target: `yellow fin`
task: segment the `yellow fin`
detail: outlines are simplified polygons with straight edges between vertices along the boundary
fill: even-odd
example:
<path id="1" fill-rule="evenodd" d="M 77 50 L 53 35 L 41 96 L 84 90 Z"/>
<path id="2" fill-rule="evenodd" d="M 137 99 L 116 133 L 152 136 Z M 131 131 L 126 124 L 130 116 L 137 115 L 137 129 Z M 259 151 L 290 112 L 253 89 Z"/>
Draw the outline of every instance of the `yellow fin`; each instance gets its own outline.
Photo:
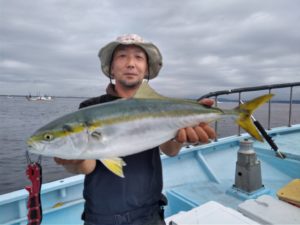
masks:
<path id="1" fill-rule="evenodd" d="M 63 206 L 65 204 L 63 202 L 59 202 L 57 203 L 53 206 L 51 207 L 53 208 L 57 208 Z"/>
<path id="2" fill-rule="evenodd" d="M 159 94 L 153 89 L 149 86 L 148 82 L 143 82 L 140 86 L 139 88 L 133 97 L 133 98 L 148 99 L 167 99 L 167 97 L 165 97 Z"/>
<path id="3" fill-rule="evenodd" d="M 263 142 L 263 138 L 257 130 L 251 118 L 251 114 L 259 107 L 271 99 L 274 95 L 272 94 L 267 94 L 262 96 L 261 96 L 254 99 L 248 102 L 242 104 L 236 108 L 235 108 L 239 113 L 240 117 L 236 120 L 237 124 L 250 134 L 253 137 L 259 141 Z"/>
<path id="4" fill-rule="evenodd" d="M 117 158 L 105 159 L 101 159 L 99 160 L 103 163 L 105 167 L 118 176 L 123 178 L 125 177 L 123 171 L 123 166 L 126 166 L 126 164 L 122 158 L 119 158 L 115 157 Z"/>

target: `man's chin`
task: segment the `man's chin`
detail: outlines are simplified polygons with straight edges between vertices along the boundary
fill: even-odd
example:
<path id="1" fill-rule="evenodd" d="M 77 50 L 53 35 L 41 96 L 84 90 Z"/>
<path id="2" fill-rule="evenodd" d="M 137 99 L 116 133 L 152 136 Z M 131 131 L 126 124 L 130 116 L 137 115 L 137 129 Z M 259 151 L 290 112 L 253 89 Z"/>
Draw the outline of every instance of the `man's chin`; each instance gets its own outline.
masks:
<path id="1" fill-rule="evenodd" d="M 120 80 L 121 85 L 122 85 L 127 88 L 135 88 L 139 86 L 142 82 L 142 80 L 134 80 L 136 81 L 132 80 L 133 81 L 127 80 Z"/>

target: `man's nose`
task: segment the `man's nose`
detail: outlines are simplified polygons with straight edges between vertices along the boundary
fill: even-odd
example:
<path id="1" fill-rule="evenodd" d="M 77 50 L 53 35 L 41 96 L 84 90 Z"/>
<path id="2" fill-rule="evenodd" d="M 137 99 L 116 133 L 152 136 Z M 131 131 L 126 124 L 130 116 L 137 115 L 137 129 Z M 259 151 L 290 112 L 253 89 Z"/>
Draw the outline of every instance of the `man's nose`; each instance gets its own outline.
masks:
<path id="1" fill-rule="evenodd" d="M 135 62 L 134 57 L 128 57 L 127 62 L 127 67 L 134 67 L 135 66 Z"/>

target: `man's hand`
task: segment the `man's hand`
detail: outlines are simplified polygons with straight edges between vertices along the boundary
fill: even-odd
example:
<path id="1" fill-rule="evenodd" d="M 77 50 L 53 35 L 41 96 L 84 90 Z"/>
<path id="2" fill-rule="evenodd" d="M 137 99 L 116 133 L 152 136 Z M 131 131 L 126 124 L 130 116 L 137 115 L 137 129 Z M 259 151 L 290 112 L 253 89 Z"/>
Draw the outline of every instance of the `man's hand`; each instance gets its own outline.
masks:
<path id="1" fill-rule="evenodd" d="M 59 165 L 64 165 L 62 166 L 69 165 L 74 165 L 82 163 L 84 160 L 68 160 L 55 157 L 54 156 L 54 161 Z"/>
<path id="2" fill-rule="evenodd" d="M 203 143 L 207 143 L 210 139 L 214 139 L 216 136 L 214 129 L 213 129 L 206 123 L 200 123 L 199 125 L 192 127 L 183 128 L 179 130 L 176 137 L 175 138 L 176 141 L 183 144 L 184 143 L 196 143 L 200 142 Z M 215 103 L 212 99 L 203 99 L 199 101 L 199 103 L 210 107 Z"/>
<path id="3" fill-rule="evenodd" d="M 60 165 L 64 166 L 67 171 L 72 173 L 79 174 L 88 174 L 94 171 L 94 170 L 96 166 L 96 160 L 68 160 L 55 157 L 54 160 L 58 165 Z"/>
<path id="4" fill-rule="evenodd" d="M 166 155 L 173 156 L 177 155 L 181 148 L 184 143 L 200 143 L 198 142 L 206 143 L 210 140 L 208 139 L 214 139 L 216 135 L 214 129 L 213 129 L 206 123 L 200 123 L 199 125 L 192 127 L 183 128 L 179 130 L 175 138 L 176 142 L 172 141 L 169 141 L 161 145 L 160 146 L 161 151 L 165 153 Z M 215 103 L 212 99 L 203 99 L 199 101 L 199 103 L 210 107 Z"/>
<path id="5" fill-rule="evenodd" d="M 200 123 L 199 125 L 192 127 L 183 128 L 179 130 L 175 139 L 177 142 L 182 143 L 197 143 L 199 142 L 204 143 L 208 143 L 209 139 L 214 139 L 215 137 L 215 131 L 206 123 Z"/>

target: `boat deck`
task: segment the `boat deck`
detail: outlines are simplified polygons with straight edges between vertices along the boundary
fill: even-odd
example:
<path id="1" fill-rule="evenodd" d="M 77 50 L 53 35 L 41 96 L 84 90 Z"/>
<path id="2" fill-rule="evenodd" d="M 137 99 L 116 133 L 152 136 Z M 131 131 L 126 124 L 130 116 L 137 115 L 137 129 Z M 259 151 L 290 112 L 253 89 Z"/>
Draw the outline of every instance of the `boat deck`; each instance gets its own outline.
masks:
<path id="1" fill-rule="evenodd" d="M 300 177 L 300 140 L 300 126 L 296 125 L 289 129 L 283 128 L 273 129 L 270 133 L 278 146 L 280 151 L 286 154 L 287 158 L 281 159 L 275 156 L 275 152 L 271 149 L 267 143 L 254 142 L 254 148 L 256 152 L 258 160 L 261 162 L 262 180 L 264 187 L 255 192 L 250 194 L 242 193 L 237 193 L 236 189 L 232 188 L 235 177 L 235 168 L 239 146 L 239 140 L 249 137 L 246 135 L 225 138 L 213 143 L 207 145 L 191 147 L 183 150 L 179 156 L 171 158 L 166 157 L 163 159 L 164 175 L 164 189 L 169 201 L 169 206 L 166 211 L 167 217 L 182 211 L 186 211 L 210 201 L 215 201 L 220 203 L 225 206 L 237 209 L 239 204 L 248 199 L 255 198 L 261 195 L 266 194 L 276 197 L 276 192 L 286 184 L 292 180 Z"/>

